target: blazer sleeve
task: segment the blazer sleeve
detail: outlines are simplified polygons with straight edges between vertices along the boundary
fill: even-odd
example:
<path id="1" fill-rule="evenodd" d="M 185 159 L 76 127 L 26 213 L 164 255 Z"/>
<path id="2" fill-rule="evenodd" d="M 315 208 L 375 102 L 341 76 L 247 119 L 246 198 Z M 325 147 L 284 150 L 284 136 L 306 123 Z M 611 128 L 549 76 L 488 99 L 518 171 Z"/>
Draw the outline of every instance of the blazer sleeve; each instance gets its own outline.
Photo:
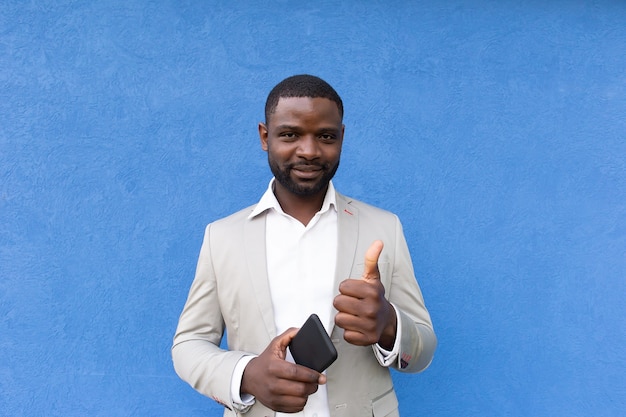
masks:
<path id="1" fill-rule="evenodd" d="M 396 216 L 394 257 L 390 288 L 387 289 L 389 301 L 395 305 L 401 318 L 401 333 L 400 348 L 398 360 L 391 366 L 402 372 L 420 372 L 427 368 L 432 361 L 437 344 L 437 340 L 428 310 L 426 308 L 422 294 L 416 279 L 409 251 L 400 221 Z"/>
<path id="2" fill-rule="evenodd" d="M 211 246 L 210 242 L 211 224 L 206 229 L 194 280 L 191 286 L 186 303 L 180 316 L 171 352 L 175 370 L 179 377 L 188 383 L 196 390 L 230 409 L 233 407 L 230 389 L 233 372 L 238 361 L 248 353 L 239 351 L 227 351 L 219 347 L 225 327 L 217 294 L 217 282 L 213 266 Z"/>

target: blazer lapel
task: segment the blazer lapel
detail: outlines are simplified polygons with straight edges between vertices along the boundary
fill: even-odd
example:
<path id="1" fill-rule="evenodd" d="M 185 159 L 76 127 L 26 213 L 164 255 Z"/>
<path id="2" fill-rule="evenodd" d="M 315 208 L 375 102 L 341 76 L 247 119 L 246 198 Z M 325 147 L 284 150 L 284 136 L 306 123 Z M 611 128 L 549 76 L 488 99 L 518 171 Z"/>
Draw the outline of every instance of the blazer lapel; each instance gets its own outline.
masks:
<path id="1" fill-rule="evenodd" d="M 249 275 L 254 292 L 256 296 L 255 300 L 259 307 L 266 330 L 272 340 L 276 335 L 276 329 L 274 319 L 274 315 L 267 272 L 266 247 L 265 230 L 266 232 L 266 214 L 263 213 L 256 216 L 245 223 L 244 237 L 245 253 L 244 259 L 247 259 Z"/>
<path id="2" fill-rule="evenodd" d="M 350 204 L 350 200 L 337 192 L 336 194 L 337 210 L 338 240 L 334 292 L 335 296 L 339 294 L 339 284 L 344 280 L 350 277 L 350 273 L 355 259 L 358 237 L 358 210 Z M 334 327 L 334 318 L 338 311 L 333 306 L 331 317 L 331 334 Z"/>

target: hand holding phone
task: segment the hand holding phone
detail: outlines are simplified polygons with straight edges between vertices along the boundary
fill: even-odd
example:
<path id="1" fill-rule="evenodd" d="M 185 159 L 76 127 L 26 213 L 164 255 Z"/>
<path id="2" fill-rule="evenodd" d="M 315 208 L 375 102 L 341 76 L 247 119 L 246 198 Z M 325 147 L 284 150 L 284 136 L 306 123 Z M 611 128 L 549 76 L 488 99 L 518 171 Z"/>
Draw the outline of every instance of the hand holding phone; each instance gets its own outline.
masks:
<path id="1" fill-rule="evenodd" d="M 331 340 L 323 326 L 319 318 L 316 314 L 311 314 L 290 343 L 289 346 L 290 351 L 296 363 L 314 370 L 321 373 L 331 365 L 337 358 L 337 352 Z"/>
<path id="2" fill-rule="evenodd" d="M 249 362 L 244 371 L 241 384 L 240 393 L 253 395 L 258 402 L 273 410 L 286 413 L 296 413 L 303 409 L 309 396 L 318 390 L 319 385 L 326 384 L 326 376 L 314 370 L 289 362 L 285 360 L 288 346 L 299 330 L 295 328 L 290 328 L 273 339 L 263 352 Z"/>

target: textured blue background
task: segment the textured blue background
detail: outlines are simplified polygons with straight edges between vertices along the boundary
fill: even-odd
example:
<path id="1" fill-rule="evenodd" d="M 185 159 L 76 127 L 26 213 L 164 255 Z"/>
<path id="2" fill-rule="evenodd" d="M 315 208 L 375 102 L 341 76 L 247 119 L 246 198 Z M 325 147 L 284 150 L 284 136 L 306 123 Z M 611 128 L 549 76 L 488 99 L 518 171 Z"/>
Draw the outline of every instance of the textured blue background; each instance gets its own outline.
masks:
<path id="1" fill-rule="evenodd" d="M 344 193 L 394 211 L 402 218 L 417 273 L 441 343 L 433 364 L 423 375 L 394 375 L 404 416 L 618 416 L 626 409 L 626 1 L 429 1 L 257 2 L 201 1 L 2 1 L 0 8 L 0 416 L 217 416 L 221 409 L 176 378 L 169 355 L 170 342 L 193 274 L 205 224 L 257 200 L 270 177 L 265 154 L 260 150 L 256 129 L 269 88 L 286 76 L 304 72 L 320 75 L 334 85 L 345 100 L 346 143 L 336 186 Z"/>

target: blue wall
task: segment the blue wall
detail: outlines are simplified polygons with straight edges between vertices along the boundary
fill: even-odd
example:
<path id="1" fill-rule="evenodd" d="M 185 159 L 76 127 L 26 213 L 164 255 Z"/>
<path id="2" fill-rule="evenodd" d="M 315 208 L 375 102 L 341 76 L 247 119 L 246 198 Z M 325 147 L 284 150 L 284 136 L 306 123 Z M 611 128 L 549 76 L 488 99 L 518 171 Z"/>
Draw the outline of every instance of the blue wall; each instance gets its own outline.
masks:
<path id="1" fill-rule="evenodd" d="M 433 365 L 422 375 L 394 375 L 404 416 L 618 416 L 626 411 L 626 3 L 622 1 L 449 1 L 277 2 L 260 7 L 255 2 L 205 1 L 12 1 L 0 3 L 0 416 L 218 416 L 220 408 L 175 377 L 169 354 L 171 339 L 193 274 L 205 224 L 257 200 L 271 176 L 255 132 L 269 88 L 286 76 L 304 72 L 320 75 L 334 85 L 345 100 L 346 143 L 336 185 L 342 192 L 396 212 L 402 219 L 419 279 L 441 343 Z"/>

